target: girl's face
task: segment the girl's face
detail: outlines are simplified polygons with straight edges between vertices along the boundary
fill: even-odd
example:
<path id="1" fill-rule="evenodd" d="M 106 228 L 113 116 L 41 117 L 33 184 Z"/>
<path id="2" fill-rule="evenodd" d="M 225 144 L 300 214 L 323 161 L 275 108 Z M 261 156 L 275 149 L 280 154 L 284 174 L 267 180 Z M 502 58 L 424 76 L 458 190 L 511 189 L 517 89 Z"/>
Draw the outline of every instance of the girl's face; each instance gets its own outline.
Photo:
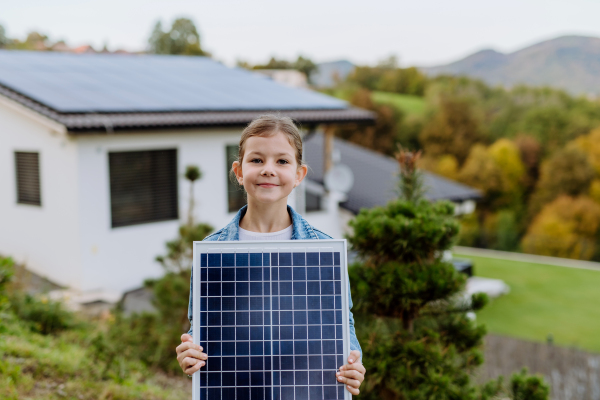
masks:
<path id="1" fill-rule="evenodd" d="M 248 202 L 254 201 L 267 204 L 282 201 L 287 203 L 287 198 L 293 188 L 300 184 L 307 172 L 307 166 L 298 167 L 295 156 L 295 150 L 283 133 L 278 133 L 270 137 L 261 137 L 255 136 L 246 140 L 244 153 L 241 165 L 235 160 L 232 166 L 239 183 L 243 185 L 248 195 Z"/>

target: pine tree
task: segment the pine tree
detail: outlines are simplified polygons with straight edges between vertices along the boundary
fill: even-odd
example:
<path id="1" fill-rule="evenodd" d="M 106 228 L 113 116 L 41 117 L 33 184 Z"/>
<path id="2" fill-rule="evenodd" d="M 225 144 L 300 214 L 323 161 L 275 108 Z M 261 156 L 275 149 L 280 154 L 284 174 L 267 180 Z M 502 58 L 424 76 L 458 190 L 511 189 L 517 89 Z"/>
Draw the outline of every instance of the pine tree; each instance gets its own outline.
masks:
<path id="1" fill-rule="evenodd" d="M 480 309 L 487 303 L 487 297 L 482 294 L 466 298 L 462 294 L 466 277 L 456 271 L 451 264 L 442 260 L 442 253 L 454 244 L 459 230 L 452 203 L 445 201 L 432 203 L 423 198 L 423 183 L 415 165 L 420 155 L 400 150 L 396 156 L 400 167 L 400 198 L 382 207 L 363 209 L 351 223 L 354 231 L 348 238 L 351 245 L 359 254 L 360 261 L 349 268 L 357 321 L 357 332 L 364 351 L 364 362 L 367 372 L 361 395 L 362 399 L 476 399 L 477 391 L 470 381 L 470 374 L 483 362 L 479 349 L 486 329 L 467 317 L 467 312 Z"/>

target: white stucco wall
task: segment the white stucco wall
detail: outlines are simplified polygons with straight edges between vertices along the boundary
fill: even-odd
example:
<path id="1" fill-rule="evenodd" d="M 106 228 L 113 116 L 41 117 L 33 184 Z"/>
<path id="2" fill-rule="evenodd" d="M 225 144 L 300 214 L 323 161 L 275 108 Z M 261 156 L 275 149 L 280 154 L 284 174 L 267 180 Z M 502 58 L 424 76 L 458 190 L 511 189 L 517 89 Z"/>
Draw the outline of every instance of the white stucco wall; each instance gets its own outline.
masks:
<path id="1" fill-rule="evenodd" d="M 76 142 L 63 133 L 61 126 L 43 118 L 4 98 L 0 98 L 0 254 L 10 256 L 19 262 L 23 262 L 31 270 L 60 284 L 76 287 L 81 282 L 80 265 L 77 184 L 77 157 Z M 28 151 L 39 152 L 40 168 L 41 206 L 17 204 L 15 158 L 14 151 Z"/>
<path id="2" fill-rule="evenodd" d="M 101 289 L 115 291 L 124 291 L 141 285 L 144 278 L 160 276 L 163 272 L 161 266 L 153 260 L 156 256 L 165 253 L 165 242 L 176 238 L 179 221 L 169 221 L 111 228 L 108 153 L 112 151 L 125 151 L 177 149 L 178 158 L 180 222 L 186 221 L 189 197 L 189 184 L 183 176 L 186 165 L 197 164 L 203 172 L 203 178 L 195 183 L 196 221 L 207 222 L 217 229 L 227 224 L 234 214 L 227 211 L 226 145 L 238 144 L 241 130 L 237 129 L 221 130 L 204 130 L 141 132 L 111 134 L 79 135 L 77 139 L 79 146 L 79 195 L 81 207 L 81 215 L 79 220 L 81 236 L 81 256 L 83 267 L 82 290 Z"/>

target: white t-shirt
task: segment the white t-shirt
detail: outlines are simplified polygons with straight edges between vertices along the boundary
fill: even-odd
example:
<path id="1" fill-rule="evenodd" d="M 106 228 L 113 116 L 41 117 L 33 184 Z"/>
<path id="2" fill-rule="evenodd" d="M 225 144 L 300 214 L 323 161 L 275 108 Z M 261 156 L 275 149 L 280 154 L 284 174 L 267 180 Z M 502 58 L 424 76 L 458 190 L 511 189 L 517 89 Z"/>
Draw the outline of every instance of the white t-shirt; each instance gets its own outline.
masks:
<path id="1" fill-rule="evenodd" d="M 293 224 L 284 229 L 276 232 L 272 232 L 262 233 L 249 231 L 239 227 L 239 241 L 246 240 L 290 240 L 292 236 L 293 230 Z"/>

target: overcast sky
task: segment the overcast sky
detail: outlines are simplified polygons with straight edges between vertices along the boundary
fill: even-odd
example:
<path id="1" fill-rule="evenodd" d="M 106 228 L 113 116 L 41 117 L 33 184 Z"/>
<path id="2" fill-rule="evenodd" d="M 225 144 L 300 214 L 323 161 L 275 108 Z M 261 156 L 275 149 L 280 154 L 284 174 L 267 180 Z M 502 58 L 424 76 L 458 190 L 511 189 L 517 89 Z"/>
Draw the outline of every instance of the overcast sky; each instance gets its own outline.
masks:
<path id="1" fill-rule="evenodd" d="M 107 42 L 109 49 L 141 50 L 146 47 L 149 35 L 157 19 L 169 26 L 176 17 L 190 17 L 200 30 L 202 45 L 218 59 L 232 65 L 237 59 L 263 63 L 271 56 L 294 58 L 301 53 L 318 62 L 345 59 L 358 63 L 374 63 L 390 55 L 396 55 L 402 65 L 434 65 L 449 62 L 486 47 L 509 52 L 545 39 L 568 34 L 600 36 L 600 0 L 511 0 L 495 1 L 469 0 L 375 0 L 363 1 L 341 0 L 304 0 L 300 1 L 270 0 L 101 0 L 3 0 L 0 9 L 0 22 L 11 37 L 24 38 L 27 32 L 34 30 L 47 34 L 52 40 L 65 39 L 70 45 L 91 44 L 100 49 Z"/>

